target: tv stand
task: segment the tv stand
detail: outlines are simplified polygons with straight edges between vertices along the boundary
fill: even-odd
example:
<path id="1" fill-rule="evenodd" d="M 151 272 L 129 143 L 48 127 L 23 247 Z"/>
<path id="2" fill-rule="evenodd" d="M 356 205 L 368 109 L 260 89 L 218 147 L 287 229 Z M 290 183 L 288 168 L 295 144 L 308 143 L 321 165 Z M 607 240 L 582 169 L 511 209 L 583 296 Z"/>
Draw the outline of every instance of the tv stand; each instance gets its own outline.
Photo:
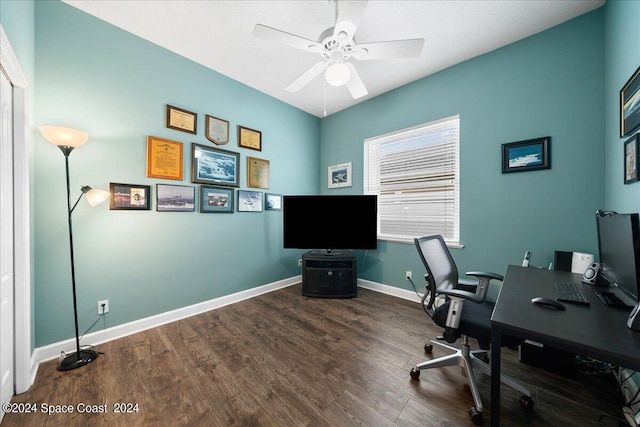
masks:
<path id="1" fill-rule="evenodd" d="M 356 255 L 350 252 L 341 252 L 329 251 L 325 252 L 315 251 L 310 251 L 302 254 L 302 295 L 310 297 L 339 298 L 355 298 L 357 295 L 357 260 Z"/>

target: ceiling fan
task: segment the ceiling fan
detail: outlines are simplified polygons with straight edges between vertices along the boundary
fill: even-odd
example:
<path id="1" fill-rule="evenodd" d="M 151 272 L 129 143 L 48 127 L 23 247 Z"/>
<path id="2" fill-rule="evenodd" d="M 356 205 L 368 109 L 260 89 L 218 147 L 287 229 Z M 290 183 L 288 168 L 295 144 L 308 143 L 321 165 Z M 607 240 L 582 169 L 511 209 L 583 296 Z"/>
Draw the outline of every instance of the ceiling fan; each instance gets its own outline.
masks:
<path id="1" fill-rule="evenodd" d="M 421 53 L 424 42 L 424 38 L 402 40 L 386 41 L 361 44 L 356 44 L 355 33 L 368 1 L 329 0 L 335 2 L 336 14 L 335 26 L 329 28 L 322 33 L 317 41 L 312 40 L 260 24 L 256 24 L 253 31 L 253 36 L 266 40 L 271 41 L 309 52 L 319 54 L 323 59 L 314 65 L 292 82 L 284 89 L 290 92 L 296 92 L 324 72 L 327 82 L 335 87 L 345 85 L 354 99 L 366 96 L 368 92 L 353 64 L 349 59 L 354 58 L 358 60 L 374 60 L 418 57 Z"/>

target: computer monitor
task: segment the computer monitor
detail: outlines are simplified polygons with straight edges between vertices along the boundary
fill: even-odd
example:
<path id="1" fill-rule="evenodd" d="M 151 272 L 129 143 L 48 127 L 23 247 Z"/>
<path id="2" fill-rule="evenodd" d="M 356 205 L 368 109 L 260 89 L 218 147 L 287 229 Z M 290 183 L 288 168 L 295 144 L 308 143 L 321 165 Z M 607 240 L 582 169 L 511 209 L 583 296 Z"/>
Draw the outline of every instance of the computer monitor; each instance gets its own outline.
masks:
<path id="1" fill-rule="evenodd" d="M 638 302 L 640 271 L 640 222 L 638 213 L 626 214 L 621 214 L 610 212 L 597 211 L 596 215 L 599 251 L 602 278 L 610 285 L 617 286 L 628 298 L 623 302 L 634 305 Z"/>

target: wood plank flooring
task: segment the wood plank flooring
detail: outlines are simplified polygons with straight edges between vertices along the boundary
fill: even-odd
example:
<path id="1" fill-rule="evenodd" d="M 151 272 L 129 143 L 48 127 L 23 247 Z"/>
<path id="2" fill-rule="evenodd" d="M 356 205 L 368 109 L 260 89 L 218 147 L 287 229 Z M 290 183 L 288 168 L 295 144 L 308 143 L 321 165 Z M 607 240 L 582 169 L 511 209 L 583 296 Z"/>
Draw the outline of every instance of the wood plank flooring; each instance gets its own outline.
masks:
<path id="1" fill-rule="evenodd" d="M 409 371 L 415 364 L 433 356 L 424 354 L 423 347 L 427 340 L 441 333 L 417 304 L 363 289 L 356 299 L 323 299 L 302 297 L 300 284 L 101 345 L 97 349 L 104 353 L 95 362 L 74 371 L 57 372 L 55 360 L 40 366 L 34 386 L 26 393 L 14 397 L 13 402 L 37 404 L 38 413 L 6 414 L 1 426 L 353 426 L 472 426 L 467 413 L 473 402 L 466 380 L 457 367 L 423 371 L 419 382 L 410 381 Z M 579 375 L 571 380 L 519 362 L 515 350 L 504 349 L 503 364 L 505 371 L 532 389 L 536 406 L 533 413 L 525 413 L 518 404 L 518 393 L 502 386 L 502 424 L 513 426 L 618 426 L 623 401 L 612 377 Z M 485 407 L 485 425 L 489 424 L 489 377 L 478 374 Z M 51 409 L 62 409 L 53 405 L 70 405 L 74 413 L 43 414 L 44 403 Z M 85 404 L 105 413 L 78 413 Z M 433 358 L 445 354 L 435 348 Z"/>

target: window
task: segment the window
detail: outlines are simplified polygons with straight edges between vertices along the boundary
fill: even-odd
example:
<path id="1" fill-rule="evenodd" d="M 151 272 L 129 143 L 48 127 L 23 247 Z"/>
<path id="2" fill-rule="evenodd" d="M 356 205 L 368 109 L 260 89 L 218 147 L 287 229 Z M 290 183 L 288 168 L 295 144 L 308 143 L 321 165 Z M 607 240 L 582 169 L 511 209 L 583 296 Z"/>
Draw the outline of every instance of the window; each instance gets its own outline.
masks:
<path id="1" fill-rule="evenodd" d="M 433 234 L 441 234 L 450 245 L 459 245 L 459 115 L 383 135 L 366 139 L 364 153 L 364 193 L 378 195 L 378 238 L 382 240 L 412 242 L 414 237 Z"/>

